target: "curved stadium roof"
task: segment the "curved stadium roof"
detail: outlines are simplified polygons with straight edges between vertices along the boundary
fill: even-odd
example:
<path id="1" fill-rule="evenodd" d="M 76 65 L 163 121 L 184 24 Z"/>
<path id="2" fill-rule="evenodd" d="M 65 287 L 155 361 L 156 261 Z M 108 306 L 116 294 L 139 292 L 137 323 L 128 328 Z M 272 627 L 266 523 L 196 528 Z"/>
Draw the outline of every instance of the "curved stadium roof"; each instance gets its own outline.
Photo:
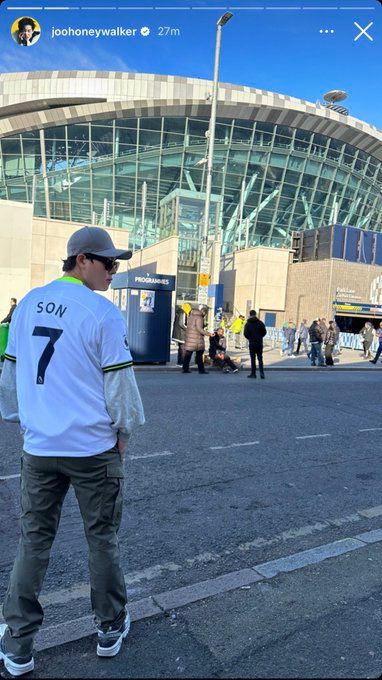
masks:
<path id="1" fill-rule="evenodd" d="M 65 124 L 118 117 L 157 116 L 161 115 L 210 117 L 210 106 L 206 98 L 212 87 L 212 81 L 177 76 L 123 72 L 93 71 L 35 71 L 28 72 L 0 74 L 0 138 L 17 132 Z M 249 87 L 224 83 L 219 83 L 217 115 L 221 117 L 260 121 L 289 126 L 323 134 L 348 143 L 382 161 L 382 131 L 375 127 L 353 117 L 340 114 L 323 106 L 289 96 Z"/>
<path id="2" fill-rule="evenodd" d="M 33 177 L 36 177 L 35 214 L 73 221 L 98 223 L 128 228 L 135 239 L 140 225 L 140 190 L 143 180 L 148 182 L 147 223 L 147 244 L 158 239 L 161 201 L 176 188 L 189 191 L 202 198 L 205 187 L 205 168 L 200 163 L 206 153 L 206 135 L 211 108 L 208 97 L 212 90 L 212 81 L 166 75 L 94 71 L 35 71 L 0 74 L 0 197 L 24 201 L 31 200 Z M 335 220 L 369 230 L 382 230 L 382 131 L 366 123 L 328 108 L 289 96 L 239 85 L 219 83 L 212 192 L 223 200 L 220 221 L 223 232 L 223 251 L 230 251 L 241 242 L 243 228 L 239 223 L 239 203 L 243 200 L 243 218 L 249 222 L 249 245 L 287 245 L 291 231 L 321 226 Z M 105 218 L 105 199 L 109 207 Z"/>

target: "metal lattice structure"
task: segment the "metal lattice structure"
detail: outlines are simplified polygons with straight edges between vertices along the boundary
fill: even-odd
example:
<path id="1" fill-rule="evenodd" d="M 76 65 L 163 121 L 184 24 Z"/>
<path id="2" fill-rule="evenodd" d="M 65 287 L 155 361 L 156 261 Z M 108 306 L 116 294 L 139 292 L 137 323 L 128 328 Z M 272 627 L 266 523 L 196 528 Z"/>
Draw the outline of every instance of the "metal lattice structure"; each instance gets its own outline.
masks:
<path id="1" fill-rule="evenodd" d="M 36 216 L 129 229 L 133 243 L 139 239 L 142 182 L 147 182 L 145 246 L 160 239 L 160 202 L 175 189 L 191 191 L 200 197 L 205 190 L 207 141 L 210 82 L 195 79 L 139 74 L 91 72 L 37 72 L 26 74 L 3 74 L 0 78 L 0 198 L 33 202 Z M 219 84 L 212 194 L 221 197 L 220 224 L 224 252 L 248 245 L 282 246 L 289 244 L 291 232 L 338 222 L 370 230 L 381 230 L 382 195 L 382 133 L 372 126 L 324 107 L 286 96 L 239 86 Z"/>

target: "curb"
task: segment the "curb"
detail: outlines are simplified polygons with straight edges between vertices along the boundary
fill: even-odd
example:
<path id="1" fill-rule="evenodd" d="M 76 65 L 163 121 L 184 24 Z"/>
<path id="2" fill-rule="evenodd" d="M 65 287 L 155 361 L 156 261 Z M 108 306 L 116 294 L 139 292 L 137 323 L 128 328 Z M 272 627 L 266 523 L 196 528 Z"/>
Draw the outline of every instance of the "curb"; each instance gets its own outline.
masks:
<path id="1" fill-rule="evenodd" d="M 299 372 L 303 371 L 320 372 L 324 371 L 328 373 L 332 371 L 326 369 L 329 367 L 283 367 L 268 366 L 264 365 L 265 372 L 276 371 L 292 371 Z M 134 371 L 137 372 L 154 371 L 174 373 L 182 373 L 180 367 L 162 366 L 144 366 L 134 365 Z M 375 371 L 379 372 L 382 371 L 382 366 L 377 368 L 371 368 L 364 366 L 359 366 L 333 366 L 337 370 L 334 372 L 345 371 L 363 371 Z M 244 368 L 242 367 L 239 369 L 239 373 L 249 371 L 250 367 L 249 366 Z M 196 374 L 198 370 L 191 367 L 190 370 Z M 219 371 L 212 370 L 208 367 L 211 373 L 215 372 L 218 373 Z"/>
<path id="2" fill-rule="evenodd" d="M 382 528 L 360 533 L 354 536 L 346 537 L 301 551 L 220 575 L 182 587 L 152 595 L 128 604 L 132 622 L 159 616 L 169 616 L 171 612 L 179 608 L 229 592 L 250 587 L 261 581 L 267 581 L 282 574 L 287 574 L 366 547 L 382 541 Z M 35 644 L 35 651 L 40 652 L 96 634 L 93 614 L 82 617 L 44 628 L 39 631 Z M 173 618 L 178 617 L 175 611 Z"/>
<path id="3" fill-rule="evenodd" d="M 300 367 L 264 366 L 265 372 L 285 372 L 289 371 L 294 372 L 324 372 L 331 373 L 326 369 L 329 367 L 322 368 L 324 367 Z M 156 372 L 177 373 L 181 374 L 181 369 L 177 366 L 163 366 L 149 365 L 145 366 L 139 365 L 134 365 L 134 372 Z M 338 372 L 382 372 L 382 365 L 379 367 L 371 369 L 371 367 L 361 366 L 353 365 L 355 366 L 334 366 L 336 374 Z M 250 371 L 250 366 L 246 367 L 241 366 L 238 373 Z M 211 370 L 209 366 L 208 369 L 211 373 L 216 373 L 220 372 L 215 368 Z M 197 374 L 197 369 L 190 366 L 191 372 Z M 0 376 L 2 371 L 2 364 L 0 364 Z"/>

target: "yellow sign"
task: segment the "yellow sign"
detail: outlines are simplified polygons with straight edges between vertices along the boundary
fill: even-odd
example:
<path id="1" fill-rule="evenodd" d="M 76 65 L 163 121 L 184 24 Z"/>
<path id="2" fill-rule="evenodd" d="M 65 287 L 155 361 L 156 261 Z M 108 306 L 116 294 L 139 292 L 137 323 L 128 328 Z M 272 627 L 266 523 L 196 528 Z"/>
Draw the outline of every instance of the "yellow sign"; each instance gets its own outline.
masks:
<path id="1" fill-rule="evenodd" d="M 199 285 L 204 286 L 208 286 L 209 282 L 209 275 L 205 273 L 200 273 L 199 276 Z"/>

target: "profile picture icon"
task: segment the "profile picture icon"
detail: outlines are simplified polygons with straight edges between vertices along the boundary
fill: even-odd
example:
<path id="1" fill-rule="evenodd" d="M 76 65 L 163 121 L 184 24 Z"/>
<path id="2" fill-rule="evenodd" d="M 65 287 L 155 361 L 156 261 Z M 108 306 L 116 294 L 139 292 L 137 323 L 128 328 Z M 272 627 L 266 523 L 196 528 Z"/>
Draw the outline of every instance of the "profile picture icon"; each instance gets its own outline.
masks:
<path id="1" fill-rule="evenodd" d="M 21 46 L 28 47 L 32 46 L 37 43 L 40 38 L 41 32 L 40 26 L 37 20 L 33 18 L 24 16 L 18 19 L 12 24 L 11 31 L 12 37 L 16 43 Z"/>

